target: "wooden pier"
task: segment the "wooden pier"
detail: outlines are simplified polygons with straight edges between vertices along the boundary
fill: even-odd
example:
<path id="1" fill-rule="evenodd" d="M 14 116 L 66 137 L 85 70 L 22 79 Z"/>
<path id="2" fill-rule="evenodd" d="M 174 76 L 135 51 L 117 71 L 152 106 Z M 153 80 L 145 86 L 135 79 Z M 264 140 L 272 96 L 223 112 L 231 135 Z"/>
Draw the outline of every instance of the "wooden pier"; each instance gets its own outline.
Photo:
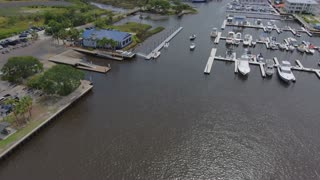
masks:
<path id="1" fill-rule="evenodd" d="M 112 60 L 115 60 L 120 61 L 124 60 L 124 56 L 121 56 L 120 54 L 113 52 L 104 51 L 92 50 L 93 51 L 89 50 L 80 48 L 73 48 L 73 50 L 86 54 L 87 54 L 100 57 L 105 58 Z"/>
<path id="2" fill-rule="evenodd" d="M 212 48 L 211 52 L 206 65 L 204 71 L 205 74 L 210 74 L 212 66 L 216 52 L 217 49 L 216 48 Z"/>

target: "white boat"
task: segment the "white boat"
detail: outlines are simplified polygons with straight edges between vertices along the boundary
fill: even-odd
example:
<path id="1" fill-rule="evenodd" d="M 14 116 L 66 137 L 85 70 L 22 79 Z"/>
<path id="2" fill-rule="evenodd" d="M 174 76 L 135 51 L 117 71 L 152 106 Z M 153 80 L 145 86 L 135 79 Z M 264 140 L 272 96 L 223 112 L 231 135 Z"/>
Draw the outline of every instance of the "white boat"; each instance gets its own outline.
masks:
<path id="1" fill-rule="evenodd" d="M 194 34 L 189 37 L 189 38 L 191 41 L 195 39 L 196 39 L 196 35 Z"/>
<path id="2" fill-rule="evenodd" d="M 213 28 L 210 34 L 210 35 L 212 38 L 216 38 L 218 34 L 218 32 L 217 28 Z"/>
<path id="3" fill-rule="evenodd" d="M 233 32 L 229 32 L 227 38 L 226 39 L 226 43 L 229 44 L 233 44 L 235 36 L 235 33 Z"/>
<path id="4" fill-rule="evenodd" d="M 252 36 L 250 34 L 246 34 L 244 37 L 243 44 L 245 46 L 247 46 L 251 44 L 252 42 Z"/>
<path id="5" fill-rule="evenodd" d="M 195 43 L 191 43 L 190 48 L 190 50 L 194 50 L 196 46 Z"/>
<path id="6" fill-rule="evenodd" d="M 291 37 L 289 37 L 288 40 L 289 45 L 291 45 L 295 47 L 298 47 L 298 44 L 296 39 Z"/>
<path id="7" fill-rule="evenodd" d="M 252 41 L 251 43 L 254 48 L 256 45 L 256 41 Z"/>
<path id="8" fill-rule="evenodd" d="M 266 59 L 265 70 L 267 76 L 272 76 L 274 73 L 274 61 L 270 59 Z"/>
<path id="9" fill-rule="evenodd" d="M 152 54 L 153 59 L 156 59 L 160 56 L 161 52 L 159 51 L 153 52 L 153 56 Z"/>
<path id="10" fill-rule="evenodd" d="M 256 61 L 262 62 L 264 59 L 262 55 L 262 53 L 260 53 L 258 54 L 256 59 L 258 60 Z"/>
<path id="11" fill-rule="evenodd" d="M 298 51 L 302 53 L 306 52 L 307 49 L 305 45 L 302 44 L 298 46 L 297 49 Z"/>
<path id="12" fill-rule="evenodd" d="M 289 51 L 294 51 L 295 49 L 296 48 L 292 45 L 289 45 L 288 48 Z"/>
<path id="13" fill-rule="evenodd" d="M 169 46 L 169 42 L 165 42 L 164 47 L 164 48 L 168 48 Z"/>
<path id="14" fill-rule="evenodd" d="M 295 78 L 291 70 L 291 65 L 289 61 L 282 61 L 282 62 L 277 68 L 278 73 L 280 77 L 284 82 L 289 83 L 291 81 L 295 81 Z"/>
<path id="15" fill-rule="evenodd" d="M 273 50 L 277 50 L 278 48 L 277 44 L 273 41 L 271 41 L 269 45 L 269 47 Z"/>
<path id="16" fill-rule="evenodd" d="M 279 43 L 279 49 L 281 50 L 285 50 L 287 48 L 286 44 L 283 43 Z"/>
<path id="17" fill-rule="evenodd" d="M 239 45 L 241 41 L 241 34 L 240 32 L 236 33 L 235 38 L 234 44 L 235 43 L 237 45 Z"/>
<path id="18" fill-rule="evenodd" d="M 246 53 L 242 55 L 240 59 L 239 59 L 237 63 L 238 63 L 238 70 L 241 74 L 245 76 L 246 75 L 250 72 L 249 59 L 249 55 L 248 57 L 247 53 Z"/>

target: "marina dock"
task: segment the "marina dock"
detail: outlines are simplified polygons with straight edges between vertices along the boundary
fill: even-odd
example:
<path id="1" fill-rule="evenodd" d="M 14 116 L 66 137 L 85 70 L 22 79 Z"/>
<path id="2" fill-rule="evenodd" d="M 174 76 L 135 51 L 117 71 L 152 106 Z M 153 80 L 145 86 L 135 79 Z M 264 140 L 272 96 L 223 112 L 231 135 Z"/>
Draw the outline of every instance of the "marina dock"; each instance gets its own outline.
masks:
<path id="1" fill-rule="evenodd" d="M 93 51 L 85 49 L 79 48 L 73 48 L 74 51 L 75 49 L 75 51 L 91 55 L 105 58 L 113 60 L 121 61 L 124 60 L 124 56 L 122 56 L 119 54 L 115 52 L 102 51 L 94 50 Z M 130 56 L 126 57 L 129 58 L 130 58 Z M 131 59 L 133 57 L 132 55 Z"/>
<path id="2" fill-rule="evenodd" d="M 167 38 L 161 43 L 152 51 L 147 55 L 146 55 L 142 53 L 137 53 L 137 55 L 142 57 L 146 59 L 151 59 L 153 55 L 153 52 L 157 52 L 161 50 L 164 46 L 166 42 L 168 42 L 174 38 L 183 28 L 184 27 L 180 27 Z"/>
<path id="3" fill-rule="evenodd" d="M 204 71 L 205 74 L 210 74 L 212 66 L 216 52 L 217 49 L 216 48 L 212 48 L 211 53 L 210 51 L 210 55 L 209 57 L 206 65 Z"/>
<path id="4" fill-rule="evenodd" d="M 224 20 L 222 25 L 221 28 L 223 31 L 225 29 L 227 22 L 227 20 Z"/>
<path id="5" fill-rule="evenodd" d="M 222 32 L 218 32 L 217 35 L 217 36 L 214 41 L 215 44 L 218 44 L 220 40 Z"/>
<path id="6" fill-rule="evenodd" d="M 107 73 L 112 68 L 103 66 L 97 65 L 95 65 L 91 63 L 85 62 L 82 58 L 83 55 L 82 54 L 72 50 L 69 50 L 62 53 L 49 58 L 49 61 L 60 64 L 64 64 L 73 66 L 76 68 L 84 70 L 102 73 Z"/>

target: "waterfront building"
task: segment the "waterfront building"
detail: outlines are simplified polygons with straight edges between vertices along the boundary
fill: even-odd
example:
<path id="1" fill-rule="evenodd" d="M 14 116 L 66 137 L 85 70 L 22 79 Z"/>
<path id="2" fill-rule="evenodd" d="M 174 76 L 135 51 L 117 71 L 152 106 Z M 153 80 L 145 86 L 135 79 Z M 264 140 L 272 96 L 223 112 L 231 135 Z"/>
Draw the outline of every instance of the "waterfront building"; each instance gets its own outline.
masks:
<path id="1" fill-rule="evenodd" d="M 291 13 L 313 13 L 318 3 L 316 1 L 312 0 L 286 0 L 284 8 L 285 8 L 286 12 Z"/>
<path id="2" fill-rule="evenodd" d="M 98 46 L 98 41 L 104 38 L 111 39 L 117 42 L 118 43 L 116 47 L 117 49 L 121 49 L 127 46 L 132 43 L 132 35 L 126 32 L 117 31 L 117 30 L 97 29 L 91 28 L 93 29 L 86 29 L 83 34 L 82 37 L 83 38 L 82 41 L 83 46 L 86 47 L 97 48 Z M 109 48 L 111 47 L 108 43 L 105 48 Z"/>

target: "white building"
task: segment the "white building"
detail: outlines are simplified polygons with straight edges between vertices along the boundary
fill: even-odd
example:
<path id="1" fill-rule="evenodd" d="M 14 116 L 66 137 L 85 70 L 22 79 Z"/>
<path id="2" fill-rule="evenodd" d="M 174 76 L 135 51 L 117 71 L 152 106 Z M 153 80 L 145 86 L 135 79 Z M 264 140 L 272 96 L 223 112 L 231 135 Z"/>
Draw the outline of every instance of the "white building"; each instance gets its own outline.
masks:
<path id="1" fill-rule="evenodd" d="M 318 4 L 316 1 L 312 0 L 286 0 L 285 5 L 285 10 L 289 13 L 313 13 Z"/>

